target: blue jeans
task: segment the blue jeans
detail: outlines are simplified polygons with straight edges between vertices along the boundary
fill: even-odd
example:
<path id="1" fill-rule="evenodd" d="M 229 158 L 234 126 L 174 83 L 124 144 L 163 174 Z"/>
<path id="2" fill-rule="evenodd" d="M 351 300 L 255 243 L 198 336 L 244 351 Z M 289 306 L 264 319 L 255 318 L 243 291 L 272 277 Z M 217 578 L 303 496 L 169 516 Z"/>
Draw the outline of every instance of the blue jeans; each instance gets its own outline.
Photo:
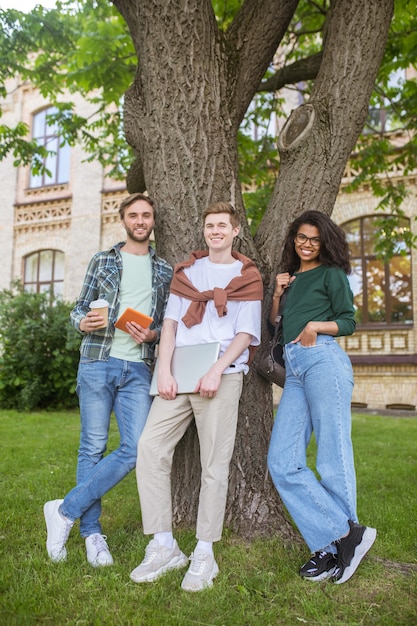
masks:
<path id="1" fill-rule="evenodd" d="M 356 522 L 356 480 L 351 433 L 351 399 L 353 388 L 353 373 L 349 358 L 332 336 L 319 335 L 315 346 L 305 347 L 298 343 L 285 345 L 286 380 L 273 428 L 268 455 L 268 467 L 273 481 L 285 505 L 312 553 L 327 547 L 349 531 L 348 518 Z M 317 443 L 316 469 L 319 477 L 307 466 L 306 449 L 314 430 Z"/>
<path id="2" fill-rule="evenodd" d="M 145 424 L 152 400 L 149 392 L 151 377 L 151 369 L 146 364 L 127 361 L 110 357 L 108 361 L 92 360 L 81 358 L 78 370 L 77 385 L 77 393 L 79 397 L 81 424 L 80 446 L 78 454 L 77 477 L 77 486 L 66 495 L 60 509 L 61 514 L 74 521 L 80 517 L 80 532 L 83 537 L 102 532 L 100 521 L 102 496 L 123 479 L 136 466 L 137 450 L 137 443 Z M 112 410 L 115 414 L 120 435 L 120 446 L 104 457 L 107 446 L 110 418 Z"/>

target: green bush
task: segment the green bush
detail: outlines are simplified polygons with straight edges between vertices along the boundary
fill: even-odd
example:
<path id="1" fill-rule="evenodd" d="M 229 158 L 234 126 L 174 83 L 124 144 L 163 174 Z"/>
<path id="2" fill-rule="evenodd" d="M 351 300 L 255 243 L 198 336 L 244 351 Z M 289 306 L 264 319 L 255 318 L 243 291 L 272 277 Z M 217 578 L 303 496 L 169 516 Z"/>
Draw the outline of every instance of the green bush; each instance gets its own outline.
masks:
<path id="1" fill-rule="evenodd" d="M 21 411 L 27 410 L 51 408 L 71 408 L 77 406 L 76 387 L 76 377 L 79 355 L 80 335 L 70 326 L 69 315 L 73 305 L 47 294 L 25 293 L 20 285 L 16 284 L 14 290 L 5 290 L 0 293 L 0 408 L 14 408 Z"/>

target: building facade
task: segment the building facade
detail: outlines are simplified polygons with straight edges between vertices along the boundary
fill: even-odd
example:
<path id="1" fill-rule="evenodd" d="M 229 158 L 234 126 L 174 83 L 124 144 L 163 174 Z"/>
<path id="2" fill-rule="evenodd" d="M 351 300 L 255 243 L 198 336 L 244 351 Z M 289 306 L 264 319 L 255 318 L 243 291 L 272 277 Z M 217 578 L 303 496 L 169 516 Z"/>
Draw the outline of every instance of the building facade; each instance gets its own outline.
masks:
<path id="1" fill-rule="evenodd" d="M 354 243 L 350 244 L 354 270 L 360 264 L 364 277 L 358 289 L 354 276 L 351 283 L 355 296 L 355 304 L 362 305 L 365 315 L 357 320 L 357 329 L 352 336 L 341 338 L 340 343 L 349 355 L 354 366 L 355 380 L 353 403 L 355 407 L 382 410 L 417 410 L 417 329 L 413 319 L 417 313 L 417 249 L 402 249 L 388 264 L 378 260 L 375 255 L 373 238 L 379 225 L 376 209 L 378 202 L 367 185 L 363 185 L 356 193 L 345 193 L 344 188 L 353 178 L 353 174 L 347 167 L 332 217 L 348 233 L 348 241 L 352 240 L 352 232 L 356 235 Z M 401 179 L 407 186 L 408 194 L 402 206 L 404 226 L 417 236 L 417 172 L 411 174 L 399 171 L 394 166 L 387 174 L 395 180 Z"/>
<path id="2" fill-rule="evenodd" d="M 12 154 L 0 163 L 0 183 L 2 191 L 2 204 L 0 226 L 0 243 L 2 254 L 3 270 L 0 275 L 0 289 L 8 288 L 14 278 L 22 279 L 26 288 L 36 291 L 48 290 L 53 283 L 54 291 L 68 301 L 74 300 L 78 295 L 88 262 L 94 253 L 124 239 L 125 232 L 120 223 L 118 208 L 120 200 L 126 193 L 124 185 L 106 178 L 100 164 L 96 162 L 87 162 L 80 146 L 59 147 L 59 133 L 53 124 L 48 124 L 47 115 L 54 110 L 34 88 L 26 84 L 8 84 L 8 96 L 1 104 L 4 124 L 12 127 L 19 121 L 25 122 L 31 130 L 31 136 L 48 149 L 56 151 L 56 155 L 49 157 L 46 163 L 49 174 L 36 176 L 30 174 L 29 167 L 15 167 Z M 74 96 L 78 114 L 87 117 L 93 114 L 92 107 L 82 99 Z"/>
<path id="3" fill-rule="evenodd" d="M 15 167 L 12 155 L 0 163 L 0 182 L 2 193 L 0 236 L 3 270 L 0 274 L 0 289 L 8 289 L 14 279 L 20 279 L 30 291 L 48 291 L 51 287 L 67 301 L 73 301 L 78 295 L 88 262 L 93 254 L 123 239 L 125 233 L 118 216 L 118 205 L 127 192 L 122 184 L 105 177 L 102 167 L 96 162 L 87 162 L 80 146 L 66 147 L 60 145 L 59 131 L 47 116 L 54 111 L 37 90 L 27 84 L 8 84 L 8 96 L 1 103 L 4 125 L 13 126 L 21 120 L 31 129 L 31 136 L 54 153 L 46 161 L 48 174 L 31 175 L 28 167 Z M 346 193 L 345 189 L 355 174 L 347 167 L 332 218 L 347 231 L 355 269 L 351 279 L 358 312 L 358 326 L 354 335 L 339 340 L 351 358 L 355 372 L 354 407 L 381 410 L 401 409 L 415 411 L 417 406 L 417 330 L 413 320 L 417 310 L 417 250 L 402 250 L 389 264 L 377 260 L 373 246 L 373 236 L 378 227 L 375 210 L 378 202 L 365 184 L 356 193 Z M 417 235 L 417 176 L 394 170 L 389 175 L 404 181 L 410 192 L 404 204 L 404 225 Z M 74 97 L 78 113 L 86 117 L 94 113 L 83 99 Z"/>

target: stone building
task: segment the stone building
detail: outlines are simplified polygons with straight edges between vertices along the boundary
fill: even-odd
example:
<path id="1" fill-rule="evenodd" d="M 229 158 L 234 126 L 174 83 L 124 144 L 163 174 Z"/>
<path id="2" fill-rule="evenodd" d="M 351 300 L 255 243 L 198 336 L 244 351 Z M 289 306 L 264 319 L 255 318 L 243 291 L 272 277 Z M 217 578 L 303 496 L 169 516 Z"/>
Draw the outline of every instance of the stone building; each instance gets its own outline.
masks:
<path id="1" fill-rule="evenodd" d="M 348 165 L 332 216 L 347 232 L 354 264 L 353 276 L 350 280 L 355 296 L 355 304 L 362 309 L 363 317 L 357 320 L 357 328 L 354 335 L 340 339 L 341 344 L 349 355 L 354 366 L 355 378 L 353 401 L 355 407 L 395 410 L 415 410 L 417 406 L 417 328 L 414 322 L 414 311 L 417 315 L 417 250 L 402 248 L 403 255 L 397 253 L 388 264 L 376 259 L 373 244 L 373 236 L 378 226 L 378 215 L 375 211 L 378 202 L 366 183 L 356 193 L 344 193 L 344 188 L 354 177 Z M 407 186 L 409 193 L 402 206 L 404 213 L 403 227 L 411 229 L 412 234 L 417 235 L 417 172 L 406 174 L 394 165 L 387 174 L 394 179 L 401 179 Z M 362 284 L 356 284 L 359 277 Z"/>
<path id="2" fill-rule="evenodd" d="M 0 230 L 0 248 L 2 252 L 2 271 L 0 275 L 0 289 L 8 288 L 15 277 L 22 280 L 27 290 L 44 291 L 52 288 L 66 300 L 71 301 L 77 297 L 88 262 L 93 254 L 124 238 L 117 211 L 119 203 L 126 193 L 124 186 L 105 177 L 102 167 L 96 162 L 86 162 L 80 146 L 60 147 L 58 130 L 49 124 L 46 116 L 51 108 L 38 91 L 28 84 L 21 85 L 10 80 L 7 98 L 1 102 L 4 125 L 13 126 L 19 121 L 27 122 L 33 138 L 57 152 L 47 160 L 50 176 L 33 176 L 27 167 L 15 168 L 12 154 L 0 163 L 0 187 L 2 191 Z M 348 165 L 332 217 L 348 233 L 354 264 L 354 271 L 351 280 L 358 312 L 358 325 L 354 336 L 339 339 L 353 361 L 355 375 L 354 406 L 377 410 L 392 409 L 416 410 L 417 402 L 417 329 L 414 323 L 414 313 L 417 309 L 417 250 L 404 250 L 387 264 L 376 259 L 373 247 L 373 235 L 378 227 L 375 210 L 377 202 L 366 184 L 351 195 L 343 191 L 354 175 Z M 401 177 L 411 192 L 404 204 L 404 226 L 417 235 L 416 173 L 411 175 L 394 169 L 387 174 L 394 178 Z M 79 114 L 88 117 L 91 105 L 73 95 Z"/>

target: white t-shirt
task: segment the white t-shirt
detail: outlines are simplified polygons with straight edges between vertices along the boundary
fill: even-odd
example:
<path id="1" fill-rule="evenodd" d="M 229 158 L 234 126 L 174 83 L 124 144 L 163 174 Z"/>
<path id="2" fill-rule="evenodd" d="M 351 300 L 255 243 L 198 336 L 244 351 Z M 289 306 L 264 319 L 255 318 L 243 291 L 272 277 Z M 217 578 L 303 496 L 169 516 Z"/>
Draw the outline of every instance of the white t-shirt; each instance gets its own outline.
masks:
<path id="1" fill-rule="evenodd" d="M 220 318 L 212 300 L 208 300 L 202 322 L 187 329 L 181 318 L 186 314 L 191 301 L 171 293 L 169 297 L 164 317 L 178 322 L 176 338 L 176 346 L 191 345 L 219 341 L 221 344 L 220 357 L 238 333 L 243 332 L 252 335 L 251 345 L 257 346 L 260 342 L 261 328 L 261 301 L 247 301 L 227 300 L 227 314 Z M 201 259 L 197 259 L 192 266 L 184 269 L 185 274 L 194 286 L 200 291 L 212 290 L 214 287 L 225 288 L 234 277 L 241 275 L 242 262 L 237 260 L 230 264 L 220 264 L 211 262 L 207 256 Z M 234 363 L 234 367 L 228 367 L 224 373 L 235 373 L 241 371 L 247 374 L 248 368 L 247 363 L 249 356 L 249 352 L 247 348 Z"/>

